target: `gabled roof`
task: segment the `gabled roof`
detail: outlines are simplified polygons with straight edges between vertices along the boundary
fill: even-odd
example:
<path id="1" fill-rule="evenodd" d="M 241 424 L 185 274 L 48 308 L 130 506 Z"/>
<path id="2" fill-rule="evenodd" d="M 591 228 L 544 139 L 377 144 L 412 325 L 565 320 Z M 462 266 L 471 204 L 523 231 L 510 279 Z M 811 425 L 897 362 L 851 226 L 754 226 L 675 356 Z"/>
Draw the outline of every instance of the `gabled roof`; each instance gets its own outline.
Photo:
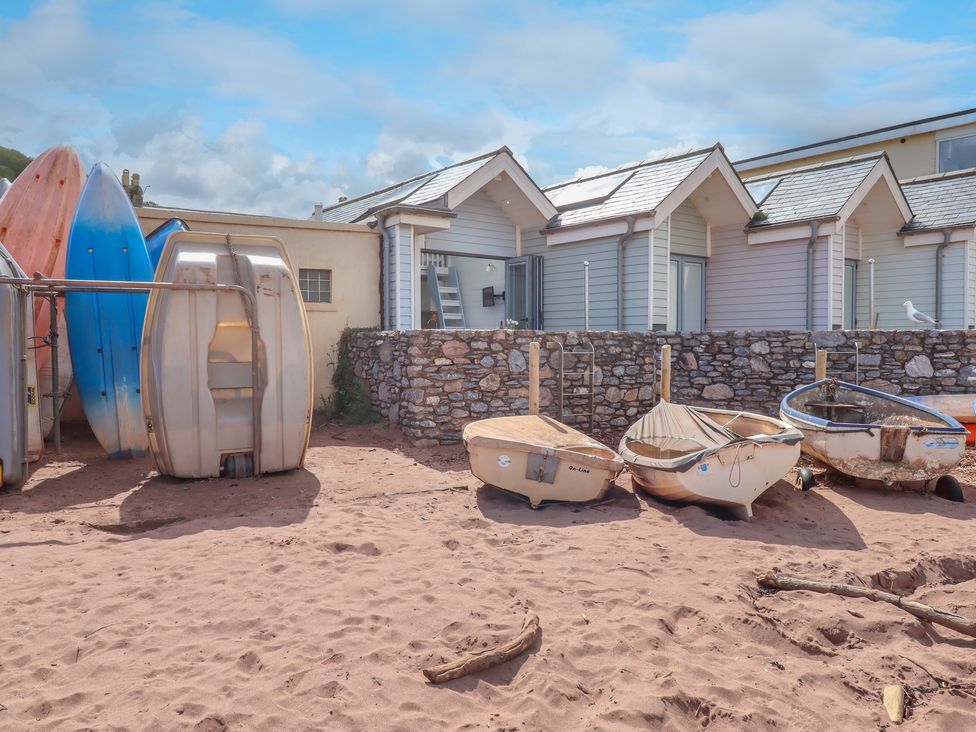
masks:
<path id="1" fill-rule="evenodd" d="M 879 164 L 886 163 L 887 157 L 885 153 L 879 152 L 807 166 L 745 180 L 745 185 L 767 218 L 750 223 L 753 228 L 837 217 L 848 202 Z M 897 188 L 892 173 L 891 182 Z"/>
<path id="2" fill-rule="evenodd" d="M 918 178 L 902 182 L 902 188 L 915 214 L 913 221 L 904 228 L 906 232 L 959 226 L 976 225 L 976 169 L 965 170 Z"/>
<path id="3" fill-rule="evenodd" d="M 652 215 L 676 188 L 716 152 L 724 159 L 724 152 L 719 144 L 712 147 L 694 151 L 678 156 L 633 164 L 593 176 L 587 176 L 545 187 L 544 192 L 559 212 L 545 228 L 551 230 L 638 215 Z M 727 164 L 728 175 L 739 185 L 731 165 Z"/>
<path id="4" fill-rule="evenodd" d="M 742 171 L 799 159 L 810 156 L 832 152 L 906 136 L 955 127 L 976 121 L 976 108 L 920 119 L 803 145 L 740 160 L 734 164 L 736 169 Z"/>
<path id="5" fill-rule="evenodd" d="M 379 190 L 335 204 L 322 210 L 322 220 L 347 223 L 359 222 L 371 216 L 375 211 L 395 205 L 432 208 L 431 204 L 436 202 L 450 189 L 486 164 L 502 152 L 511 154 L 506 146 L 486 154 L 408 179 Z"/>

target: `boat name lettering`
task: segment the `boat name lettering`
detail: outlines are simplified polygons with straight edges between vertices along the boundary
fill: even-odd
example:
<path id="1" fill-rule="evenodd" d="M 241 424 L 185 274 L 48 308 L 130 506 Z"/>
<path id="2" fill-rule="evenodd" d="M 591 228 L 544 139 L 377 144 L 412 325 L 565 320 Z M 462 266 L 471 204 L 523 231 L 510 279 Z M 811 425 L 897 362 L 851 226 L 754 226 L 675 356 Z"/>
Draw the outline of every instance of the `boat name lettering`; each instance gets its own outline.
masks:
<path id="1" fill-rule="evenodd" d="M 959 443 L 958 439 L 952 438 L 936 438 L 932 439 L 929 439 L 924 442 L 924 447 L 931 449 L 954 449 L 958 447 Z"/>
<path id="2" fill-rule="evenodd" d="M 573 465 L 569 465 L 568 468 L 571 471 L 589 474 L 590 470 L 582 467 L 578 467 Z"/>

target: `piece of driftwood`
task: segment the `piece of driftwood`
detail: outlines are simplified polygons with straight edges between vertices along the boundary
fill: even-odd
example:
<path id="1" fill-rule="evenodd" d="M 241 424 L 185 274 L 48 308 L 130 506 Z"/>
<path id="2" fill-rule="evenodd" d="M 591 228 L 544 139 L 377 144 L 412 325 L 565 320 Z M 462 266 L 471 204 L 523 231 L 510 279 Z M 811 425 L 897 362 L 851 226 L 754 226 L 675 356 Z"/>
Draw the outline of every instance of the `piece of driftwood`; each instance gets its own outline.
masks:
<path id="1" fill-rule="evenodd" d="M 904 714 L 906 697 L 905 696 L 905 688 L 901 685 L 889 685 L 884 687 L 883 694 L 883 703 L 890 719 L 894 723 L 900 723 L 904 721 Z"/>
<path id="2" fill-rule="evenodd" d="M 765 571 L 757 577 L 758 584 L 765 588 L 781 590 L 804 590 L 827 594 L 834 594 L 846 597 L 868 599 L 875 602 L 888 602 L 925 621 L 944 626 L 969 637 L 976 637 L 976 622 L 957 614 L 929 606 L 906 598 L 896 594 L 862 586 L 802 579 L 780 574 L 774 571 Z"/>
<path id="3" fill-rule="evenodd" d="M 500 645 L 475 653 L 469 654 L 449 662 L 422 670 L 425 677 L 433 683 L 441 683 L 485 670 L 504 663 L 516 657 L 531 647 L 536 641 L 540 632 L 539 618 L 534 613 L 527 617 L 520 633 L 512 640 Z"/>

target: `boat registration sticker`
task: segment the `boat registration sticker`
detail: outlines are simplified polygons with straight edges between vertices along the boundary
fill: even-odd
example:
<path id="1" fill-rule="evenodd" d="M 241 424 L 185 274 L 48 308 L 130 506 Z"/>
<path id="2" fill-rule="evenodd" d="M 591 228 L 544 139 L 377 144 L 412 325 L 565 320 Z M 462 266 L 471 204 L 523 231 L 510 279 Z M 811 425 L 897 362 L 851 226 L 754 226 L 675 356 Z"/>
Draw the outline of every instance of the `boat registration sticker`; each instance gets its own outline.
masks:
<path id="1" fill-rule="evenodd" d="M 511 458 L 507 455 L 503 454 L 498 457 L 497 461 L 499 466 L 503 468 L 508 468 L 511 464 Z"/>
<path id="2" fill-rule="evenodd" d="M 934 438 L 924 441 L 924 447 L 931 449 L 954 449 L 958 447 L 959 443 L 958 439 L 952 438 Z"/>
<path id="3" fill-rule="evenodd" d="M 709 468 L 707 463 L 701 463 L 699 466 L 699 471 L 704 473 L 708 471 Z"/>

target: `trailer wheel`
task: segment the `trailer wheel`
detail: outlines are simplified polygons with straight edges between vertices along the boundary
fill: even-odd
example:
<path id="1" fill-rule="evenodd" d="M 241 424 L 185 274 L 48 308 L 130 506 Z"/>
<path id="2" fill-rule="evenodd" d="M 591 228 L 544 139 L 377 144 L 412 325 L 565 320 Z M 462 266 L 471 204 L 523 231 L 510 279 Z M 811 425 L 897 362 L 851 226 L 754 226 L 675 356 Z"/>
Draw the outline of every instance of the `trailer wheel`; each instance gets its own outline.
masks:
<path id="1" fill-rule="evenodd" d="M 946 500 L 956 502 L 964 502 L 964 495 L 959 482 L 956 478 L 950 475 L 944 475 L 936 480 L 934 490 L 935 495 Z"/>
<path id="2" fill-rule="evenodd" d="M 225 460 L 224 467 L 224 477 L 237 478 L 243 478 L 251 476 L 253 472 L 253 462 L 250 455 L 240 454 L 235 454 L 230 456 Z"/>
<path id="3" fill-rule="evenodd" d="M 815 487 L 816 483 L 816 479 L 812 470 L 809 468 L 804 467 L 799 469 L 798 474 L 798 485 L 802 491 L 808 491 Z"/>

